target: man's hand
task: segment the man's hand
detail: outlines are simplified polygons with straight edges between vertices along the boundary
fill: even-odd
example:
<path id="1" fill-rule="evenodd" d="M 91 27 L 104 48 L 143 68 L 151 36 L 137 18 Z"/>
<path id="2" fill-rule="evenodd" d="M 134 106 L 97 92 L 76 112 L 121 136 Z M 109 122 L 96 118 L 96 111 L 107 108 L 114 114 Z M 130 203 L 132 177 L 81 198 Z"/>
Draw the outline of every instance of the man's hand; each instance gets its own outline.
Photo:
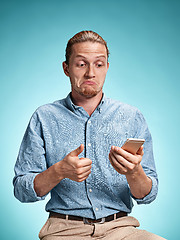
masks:
<path id="1" fill-rule="evenodd" d="M 60 178 L 60 179 L 67 178 L 77 182 L 81 182 L 85 180 L 88 177 L 91 172 L 91 170 L 92 160 L 91 160 L 87 158 L 81 158 L 79 159 L 78 155 L 84 150 L 84 146 L 82 143 L 78 148 L 69 153 L 65 158 L 56 164 L 56 169 L 55 169 Z"/>
<path id="2" fill-rule="evenodd" d="M 112 165 L 115 169 L 115 170 L 121 174 L 127 175 L 132 174 L 138 171 L 144 152 L 143 151 L 143 146 L 141 146 L 136 154 L 134 155 L 126 151 L 119 147 L 112 146 L 109 155 L 109 159 Z"/>
<path id="3" fill-rule="evenodd" d="M 144 153 L 143 150 L 143 146 L 141 146 L 137 153 L 134 155 L 126 151 L 119 147 L 116 147 L 112 146 L 112 147 L 109 154 L 109 159 L 112 165 L 115 169 L 115 170 L 121 174 L 125 175 L 128 183 L 130 187 L 131 192 L 134 197 L 140 199 L 145 197 L 151 190 L 152 186 L 152 182 L 150 178 L 146 175 L 140 163 L 141 163 L 142 158 Z"/>
<path id="4" fill-rule="evenodd" d="M 36 176 L 34 180 L 34 188 L 37 195 L 41 197 L 45 195 L 53 189 L 62 179 L 67 178 L 68 178 L 74 181 L 80 182 L 84 181 L 88 177 L 91 172 L 91 168 L 92 162 L 91 160 L 87 158 L 83 158 L 79 159 L 78 155 L 84 150 L 84 146 L 82 143 L 78 148 L 71 152 L 62 160 L 56 163 L 47 169 Z"/>

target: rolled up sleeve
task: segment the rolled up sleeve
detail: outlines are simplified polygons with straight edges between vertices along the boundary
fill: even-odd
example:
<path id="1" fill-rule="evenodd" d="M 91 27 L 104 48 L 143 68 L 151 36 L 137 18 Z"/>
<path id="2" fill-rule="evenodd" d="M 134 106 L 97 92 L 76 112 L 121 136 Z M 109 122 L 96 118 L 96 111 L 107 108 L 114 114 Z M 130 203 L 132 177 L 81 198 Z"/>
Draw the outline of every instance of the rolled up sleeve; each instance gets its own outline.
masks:
<path id="1" fill-rule="evenodd" d="M 158 182 L 156 178 L 149 176 L 148 176 L 152 181 L 152 187 L 150 193 L 143 198 L 142 199 L 138 199 L 136 198 L 132 195 L 131 195 L 133 199 L 138 203 L 136 204 L 148 204 L 155 200 L 156 197 L 158 192 Z"/>
<path id="2" fill-rule="evenodd" d="M 17 199 L 22 202 L 33 202 L 43 200 L 46 196 L 38 197 L 34 189 L 34 180 L 37 175 L 47 169 L 45 156 L 45 152 L 42 128 L 41 123 L 36 113 L 34 113 L 30 121 L 23 138 L 17 159 L 14 169 L 15 173 L 15 176 L 13 180 L 14 190 L 14 194 Z"/>
<path id="3" fill-rule="evenodd" d="M 23 176 L 19 176 L 14 179 L 14 194 L 17 199 L 22 202 L 33 202 L 46 199 L 45 198 L 45 196 L 41 197 L 38 197 L 34 189 L 34 179 L 38 173 L 30 173 Z"/>

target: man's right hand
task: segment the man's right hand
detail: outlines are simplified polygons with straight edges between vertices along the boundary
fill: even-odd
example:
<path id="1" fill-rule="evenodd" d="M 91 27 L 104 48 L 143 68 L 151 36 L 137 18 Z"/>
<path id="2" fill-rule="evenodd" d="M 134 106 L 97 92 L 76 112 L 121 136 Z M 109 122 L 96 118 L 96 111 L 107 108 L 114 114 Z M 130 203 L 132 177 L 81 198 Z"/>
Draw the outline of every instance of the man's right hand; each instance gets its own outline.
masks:
<path id="1" fill-rule="evenodd" d="M 92 162 L 90 159 L 86 158 L 81 158 L 79 159 L 78 155 L 84 150 L 84 146 L 82 143 L 78 148 L 69 153 L 64 159 L 56 163 L 44 171 L 40 173 L 35 177 L 34 182 L 34 188 L 37 195 L 41 197 L 45 195 L 51 191 L 62 179 L 67 178 L 77 182 L 81 182 L 85 180 L 89 175 L 91 172 L 91 168 Z"/>
<path id="2" fill-rule="evenodd" d="M 81 158 L 79 159 L 78 155 L 84 150 L 84 146 L 82 143 L 78 148 L 69 153 L 65 158 L 56 164 L 56 169 L 55 167 L 56 172 L 59 176 L 61 180 L 65 178 L 68 178 L 72 180 L 77 182 L 81 182 L 88 178 L 88 177 L 91 172 L 91 170 L 92 160 L 91 160 L 87 158 Z"/>

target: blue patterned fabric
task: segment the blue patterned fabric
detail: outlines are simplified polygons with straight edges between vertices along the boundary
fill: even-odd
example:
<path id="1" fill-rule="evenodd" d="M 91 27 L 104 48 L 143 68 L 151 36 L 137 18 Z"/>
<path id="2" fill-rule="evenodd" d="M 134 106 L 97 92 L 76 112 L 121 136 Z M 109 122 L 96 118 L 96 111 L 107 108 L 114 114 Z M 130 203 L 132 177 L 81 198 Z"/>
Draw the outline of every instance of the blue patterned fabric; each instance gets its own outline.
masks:
<path id="1" fill-rule="evenodd" d="M 68 179 L 64 179 L 55 187 L 51 190 L 51 197 L 46 206 L 46 210 L 66 214 L 98 219 L 115 213 L 120 211 L 131 212 L 133 205 L 131 193 L 125 176 L 118 173 L 111 165 L 108 156 L 112 145 L 121 147 L 127 138 L 143 138 L 146 140 L 144 146 L 144 155 L 141 163 L 145 172 L 152 180 L 152 188 L 150 193 L 142 199 L 135 199 L 138 204 L 145 204 L 149 203 L 155 199 L 158 191 L 158 181 L 154 162 L 152 146 L 152 139 L 147 125 L 143 116 L 137 108 L 128 105 L 108 98 L 104 96 L 101 102 L 90 117 L 82 107 L 74 105 L 69 94 L 67 98 L 42 106 L 36 110 L 31 119 L 28 126 L 23 139 L 15 166 L 14 189 L 15 196 L 22 202 L 32 202 L 44 199 L 47 196 L 38 197 L 34 189 L 33 183 L 35 176 L 57 162 L 62 160 L 68 153 L 77 148 L 81 144 L 85 144 L 85 149 L 78 157 L 86 157 L 92 159 L 92 171 L 87 180 L 79 183 Z"/>

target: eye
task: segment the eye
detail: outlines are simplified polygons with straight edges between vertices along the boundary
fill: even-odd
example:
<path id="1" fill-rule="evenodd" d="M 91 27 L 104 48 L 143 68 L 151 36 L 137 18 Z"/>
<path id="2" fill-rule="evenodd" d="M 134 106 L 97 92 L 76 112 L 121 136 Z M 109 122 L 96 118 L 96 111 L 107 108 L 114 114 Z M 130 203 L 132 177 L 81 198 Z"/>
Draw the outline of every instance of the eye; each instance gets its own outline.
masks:
<path id="1" fill-rule="evenodd" d="M 81 63 L 80 65 L 81 67 L 85 66 L 85 63 Z"/>
<path id="2" fill-rule="evenodd" d="M 86 66 L 86 63 L 83 61 L 81 61 L 76 64 L 78 68 L 79 66 L 81 68 Z"/>
<path id="3" fill-rule="evenodd" d="M 103 62 L 97 62 L 96 65 L 96 67 L 100 68 L 101 67 L 104 65 Z"/>

